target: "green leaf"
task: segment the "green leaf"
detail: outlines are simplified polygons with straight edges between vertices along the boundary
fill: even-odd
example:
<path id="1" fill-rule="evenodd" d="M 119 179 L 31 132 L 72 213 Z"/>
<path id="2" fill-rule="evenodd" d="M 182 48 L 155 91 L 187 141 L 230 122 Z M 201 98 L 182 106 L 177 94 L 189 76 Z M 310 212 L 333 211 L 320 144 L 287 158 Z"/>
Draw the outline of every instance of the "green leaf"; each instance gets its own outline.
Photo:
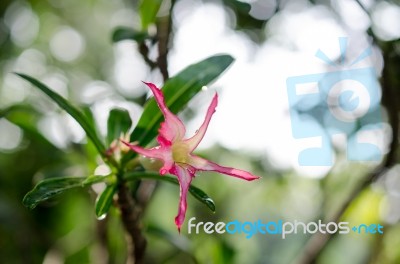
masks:
<path id="1" fill-rule="evenodd" d="M 139 43 L 144 41 L 146 39 L 151 37 L 145 32 L 135 30 L 130 28 L 124 27 L 119 27 L 115 29 L 112 36 L 112 41 L 114 42 L 118 42 L 124 40 L 131 40 L 135 41 Z"/>
<path id="2" fill-rule="evenodd" d="M 200 189 L 192 185 L 191 185 L 189 189 L 189 192 L 198 200 L 206 205 L 211 211 L 215 212 L 215 210 L 216 210 L 214 201 L 203 191 Z"/>
<path id="3" fill-rule="evenodd" d="M 107 214 L 109 210 L 111 205 L 112 205 L 113 197 L 117 189 L 115 184 L 110 184 L 112 185 L 107 185 L 106 189 L 99 195 L 96 201 L 95 209 L 96 215 L 98 218 L 102 218 Z"/>
<path id="4" fill-rule="evenodd" d="M 162 89 L 167 105 L 172 112 L 176 114 L 178 112 L 199 92 L 204 85 L 207 85 L 223 73 L 234 60 L 230 55 L 216 55 L 199 62 L 191 65 L 166 82 Z M 145 106 L 143 113 L 137 125 L 131 135 L 130 140 L 132 142 L 137 141 L 142 146 L 148 145 L 157 134 L 160 124 L 163 120 L 162 114 L 153 98 L 151 98 Z M 137 154 L 130 152 L 123 158 L 123 163 L 132 158 Z"/>
<path id="5" fill-rule="evenodd" d="M 158 175 L 160 174 L 149 172 L 129 172 L 124 175 L 124 179 L 130 181 L 128 180 L 149 179 L 158 180 L 167 182 L 175 184 L 179 186 L 179 181 L 175 178 L 170 177 L 165 175 L 163 176 Z M 199 201 L 207 206 L 211 211 L 215 212 L 215 204 L 214 202 L 205 192 L 198 188 L 192 185 L 190 185 L 189 189 L 189 193 L 195 198 Z"/>
<path id="6" fill-rule="evenodd" d="M 29 113 L 36 112 L 36 110 L 30 106 L 29 105 L 19 104 L 15 104 L 3 109 L 0 109 L 0 118 L 4 118 L 5 117 L 11 113 L 16 112 L 27 112 Z"/>
<path id="7" fill-rule="evenodd" d="M 92 185 L 96 183 L 102 182 L 106 182 L 107 183 L 112 184 L 116 182 L 116 176 L 111 174 L 106 176 L 100 175 L 92 175 L 84 178 L 86 179 L 82 182 L 82 184 L 83 187 Z"/>
<path id="8" fill-rule="evenodd" d="M 110 176 L 92 176 L 88 177 L 61 177 L 46 179 L 38 183 L 32 190 L 27 193 L 23 199 L 23 204 L 27 207 L 31 209 L 35 208 L 38 203 L 45 201 L 70 189 L 74 188 L 83 187 L 96 183 L 105 181 L 109 180 Z"/>
<path id="9" fill-rule="evenodd" d="M 15 73 L 19 76 L 31 83 L 35 87 L 39 89 L 51 98 L 57 105 L 63 109 L 76 120 L 86 133 L 89 139 L 91 139 L 99 153 L 104 157 L 105 155 L 105 148 L 103 144 L 96 134 L 94 127 L 90 125 L 90 124 L 83 113 L 72 105 L 65 99 L 61 96 L 53 91 L 44 84 L 37 80 L 27 75 L 19 73 Z"/>
<path id="10" fill-rule="evenodd" d="M 107 142 L 108 146 L 114 139 L 118 139 L 121 135 L 122 133 L 126 133 L 131 127 L 132 125 L 132 121 L 131 119 L 128 111 L 124 109 L 112 109 L 110 112 L 107 124 L 108 129 L 107 130 Z"/>
<path id="11" fill-rule="evenodd" d="M 142 29 L 146 30 L 150 24 L 154 24 L 156 20 L 156 16 L 160 8 L 162 1 L 163 0 L 141 0 L 140 6 L 139 9 L 141 20 L 142 25 Z"/>

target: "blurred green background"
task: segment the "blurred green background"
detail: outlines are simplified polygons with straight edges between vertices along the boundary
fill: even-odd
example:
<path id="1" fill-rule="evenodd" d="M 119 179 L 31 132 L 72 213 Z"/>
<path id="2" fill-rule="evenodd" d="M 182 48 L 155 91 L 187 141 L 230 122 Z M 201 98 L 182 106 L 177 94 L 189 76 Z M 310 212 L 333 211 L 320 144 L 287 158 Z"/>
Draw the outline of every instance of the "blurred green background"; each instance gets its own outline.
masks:
<path id="1" fill-rule="evenodd" d="M 400 263 L 400 168 L 397 164 L 400 58 L 400 9 L 398 1 L 377 1 L 373 0 L 291 1 L 259 0 L 237 1 L 178 0 L 162 2 L 157 16 L 160 21 L 171 12 L 172 24 L 169 42 L 168 69 L 171 76 L 188 65 L 220 52 L 231 54 L 237 61 L 218 81 L 194 98 L 187 109 L 180 114 L 192 133 L 198 127 L 215 90 L 220 93 L 220 104 L 199 154 L 219 163 L 247 170 L 264 178 L 255 182 L 246 182 L 213 173 L 202 173 L 192 182 L 213 197 L 217 207 L 215 215 L 189 195 L 186 222 L 179 236 L 173 221 L 177 208 L 179 190 L 177 186 L 160 183 L 146 210 L 143 223 L 148 245 L 146 263 L 336 263 Z M 72 0 L 18 1 L 1 0 L 0 7 L 0 263 L 125 263 L 127 258 L 126 239 L 117 209 L 113 208 L 105 220 L 97 221 L 93 205 L 96 198 L 96 187 L 71 191 L 44 203 L 31 211 L 22 205 L 22 198 L 41 179 L 58 176 L 86 176 L 101 168 L 101 162 L 75 122 L 45 96 L 11 72 L 23 72 L 40 80 L 71 101 L 93 114 L 100 133 L 104 136 L 109 110 L 116 106 L 127 108 L 136 125 L 148 93 L 141 81 L 151 81 L 161 86 L 163 78 L 159 70 L 152 70 L 141 57 L 139 44 L 131 40 L 112 42 L 113 31 L 119 26 L 141 31 L 144 15 L 152 10 L 141 10 L 141 1 Z M 291 136 L 285 82 L 290 76 L 323 72 L 330 68 L 313 58 L 315 51 L 321 47 L 333 60 L 339 57 L 337 37 L 348 36 L 353 48 L 349 52 L 354 55 L 371 45 L 374 53 L 369 63 L 374 66 L 382 85 L 383 129 L 372 137 L 386 155 L 381 164 L 347 162 L 342 140 L 334 143 L 335 163 L 332 167 L 301 168 L 296 163 L 299 148 Z M 292 235 L 284 239 L 277 235 L 255 235 L 247 240 L 244 234 L 187 234 L 187 220 L 196 216 L 196 222 L 205 221 L 295 221 L 341 220 L 355 224 L 384 224 L 384 235 L 358 234 L 336 235 L 327 242 L 310 242 L 311 234 Z M 156 59 L 157 48 L 149 39 L 149 58 Z M 151 24 L 145 32 L 150 35 L 157 34 L 157 28 Z M 307 258 L 307 251 L 312 251 L 315 257 Z"/>

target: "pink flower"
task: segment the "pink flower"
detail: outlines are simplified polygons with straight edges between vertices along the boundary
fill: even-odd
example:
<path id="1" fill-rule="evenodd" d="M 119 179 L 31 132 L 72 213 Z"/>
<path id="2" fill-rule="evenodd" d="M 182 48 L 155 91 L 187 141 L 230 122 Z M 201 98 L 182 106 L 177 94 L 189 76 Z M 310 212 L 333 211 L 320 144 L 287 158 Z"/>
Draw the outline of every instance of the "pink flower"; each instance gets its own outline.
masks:
<path id="1" fill-rule="evenodd" d="M 165 118 L 165 122 L 161 124 L 157 138 L 159 146 L 149 149 L 145 149 L 141 147 L 124 142 L 128 146 L 134 151 L 148 158 L 155 158 L 163 161 L 163 165 L 159 171 L 162 176 L 169 173 L 177 176 L 180 184 L 180 200 L 178 214 L 175 219 L 175 223 L 179 231 L 184 221 L 187 207 L 187 195 L 190 184 L 197 171 L 214 171 L 250 181 L 260 178 L 246 171 L 233 168 L 221 166 L 217 164 L 192 154 L 201 141 L 205 134 L 210 121 L 218 102 L 218 97 L 216 93 L 208 109 L 204 122 L 194 135 L 190 138 L 184 139 L 186 129 L 181 120 L 168 109 L 165 103 L 163 94 L 154 84 L 144 82 L 151 90 L 154 95 L 155 99 Z"/>

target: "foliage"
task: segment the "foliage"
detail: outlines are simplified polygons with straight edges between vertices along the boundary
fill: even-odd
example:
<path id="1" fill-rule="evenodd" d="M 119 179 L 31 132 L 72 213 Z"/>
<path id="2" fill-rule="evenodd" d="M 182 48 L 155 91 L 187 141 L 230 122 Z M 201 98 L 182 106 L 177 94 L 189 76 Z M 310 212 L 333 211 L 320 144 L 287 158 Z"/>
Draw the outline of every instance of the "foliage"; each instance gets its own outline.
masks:
<path id="1" fill-rule="evenodd" d="M 385 122 L 392 131 L 392 138 L 385 136 L 389 143 L 386 157 L 378 167 L 343 162 L 343 153 L 338 149 L 336 165 L 321 179 L 302 178 L 291 168 L 278 168 L 273 159 L 243 150 L 234 151 L 218 144 L 199 153 L 217 162 L 228 162 L 250 168 L 265 178 L 256 184 L 245 185 L 213 175 L 198 175 L 196 186 L 190 185 L 189 213 L 200 222 L 260 219 L 292 219 L 338 221 L 373 221 L 385 224 L 385 234 L 381 236 L 332 236 L 327 239 L 301 234 L 282 240 L 275 236 L 259 235 L 250 240 L 240 236 L 178 233 L 170 220 L 175 216 L 179 181 L 172 175 L 162 176 L 142 166 L 137 155 L 122 148 L 118 139 L 127 137 L 142 146 L 152 146 L 163 118 L 154 100 L 141 91 L 141 82 L 124 84 L 130 88 L 123 90 L 116 77 L 124 69 L 113 66 L 130 52 L 135 54 L 135 71 L 130 73 L 160 83 L 170 109 L 189 121 L 196 112 L 202 88 L 218 80 L 235 60 L 230 54 L 216 54 L 184 67 L 169 79 L 170 58 L 180 51 L 175 45 L 177 30 L 182 24 L 180 13 L 188 5 L 213 5 L 223 10 L 229 30 L 219 34 L 244 38 L 253 48 L 277 42 L 294 52 L 300 47 L 293 43 L 297 32 L 289 32 L 292 36 L 272 36 L 277 21 L 292 17 L 297 7 L 294 1 L 266 1 L 268 5 L 260 5 L 261 1 L 154 0 L 126 1 L 5 1 L 0 2 L 0 130 L 4 139 L 0 143 L 0 263 L 48 263 L 53 260 L 68 263 L 125 263 L 131 254 L 126 239 L 127 225 L 121 216 L 126 212 L 120 209 L 126 205 L 139 217 L 141 234 L 147 239 L 146 263 L 289 263 L 295 261 L 306 263 L 400 263 L 399 219 L 382 217 L 382 207 L 391 212 L 400 203 L 395 198 L 398 191 L 394 174 L 398 173 L 398 111 L 400 58 L 397 39 L 386 40 L 376 33 L 380 22 L 373 21 L 371 13 L 385 5 L 399 5 L 394 1 L 371 1 L 371 7 L 362 7 L 362 1 L 353 1 L 371 22 L 368 29 L 357 28 L 359 34 L 369 38 L 384 61 L 381 77 L 382 105 L 387 114 Z M 341 18 L 340 7 L 319 1 L 309 1 L 306 8 L 332 12 L 341 26 L 349 22 Z M 61 40 L 66 41 L 61 59 L 54 50 L 56 35 L 61 32 L 67 33 Z M 70 30 L 80 33 L 73 43 L 80 43 L 81 52 L 75 58 L 68 47 L 75 36 Z M 255 113 L 250 119 L 262 123 L 265 117 L 276 113 Z M 262 72 L 274 78 L 280 65 Z M 121 203 L 120 195 L 127 187 L 127 203 Z M 254 48 L 248 63 L 253 64 L 258 58 Z M 229 89 L 224 82 L 217 82 L 215 88 Z M 205 54 L 195 47 L 188 47 L 193 54 Z M 269 87 L 260 84 L 260 89 L 275 89 L 276 82 Z M 240 72 L 241 78 L 247 80 L 248 72 Z M 291 67 L 291 61 L 284 61 L 285 67 Z M 311 241 L 323 241 L 315 247 Z M 237 74 L 236 68 L 227 73 Z"/>

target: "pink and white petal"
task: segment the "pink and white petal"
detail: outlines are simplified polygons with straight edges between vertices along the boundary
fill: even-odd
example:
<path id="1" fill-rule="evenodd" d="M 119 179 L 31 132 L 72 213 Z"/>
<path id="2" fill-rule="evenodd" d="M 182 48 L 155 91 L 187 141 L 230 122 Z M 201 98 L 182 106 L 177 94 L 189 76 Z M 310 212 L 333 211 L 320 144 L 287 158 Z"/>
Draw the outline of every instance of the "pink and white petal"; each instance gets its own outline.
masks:
<path id="1" fill-rule="evenodd" d="M 175 174 L 178 178 L 178 179 L 180 186 L 180 198 L 178 212 L 177 216 L 175 218 L 175 223 L 177 227 L 179 232 L 180 232 L 181 227 L 184 222 L 186 214 L 187 206 L 187 195 L 193 176 L 187 169 L 182 167 L 178 165 L 175 165 L 173 170 L 173 174 Z"/>
<path id="2" fill-rule="evenodd" d="M 143 82 L 151 89 L 157 104 L 162 112 L 164 116 L 165 120 L 161 125 L 159 132 L 166 139 L 171 142 L 178 140 L 182 140 L 185 135 L 186 131 L 185 127 L 180 119 L 169 110 L 165 103 L 164 96 L 159 88 L 152 83 Z"/>
<path id="3" fill-rule="evenodd" d="M 215 113 L 218 102 L 218 97 L 217 93 L 216 93 L 213 98 L 211 103 L 207 111 L 206 116 L 201 126 L 196 132 L 194 136 L 184 141 L 189 145 L 189 148 L 190 152 L 192 152 L 199 144 L 203 138 L 206 132 L 211 119 L 213 114 Z"/>
<path id="4" fill-rule="evenodd" d="M 258 176 L 256 176 L 246 171 L 229 167 L 225 167 L 217 164 L 210 161 L 194 155 L 193 154 L 190 158 L 190 163 L 189 165 L 193 166 L 196 170 L 205 171 L 213 171 L 228 175 L 239 178 L 249 181 L 255 180 L 261 178 Z"/>
<path id="5" fill-rule="evenodd" d="M 164 163 L 162 167 L 160 168 L 159 172 L 162 176 L 168 173 L 174 174 L 174 169 L 175 163 L 173 159 L 172 158 L 168 158 L 164 159 Z"/>
<path id="6" fill-rule="evenodd" d="M 157 147 L 150 149 L 145 149 L 141 147 L 122 141 L 120 141 L 134 151 L 148 158 L 155 158 L 163 161 L 164 165 L 160 168 L 159 172 L 162 176 L 168 173 L 172 173 L 172 170 L 174 166 L 174 162 L 171 151 L 167 148 Z"/>
<path id="7" fill-rule="evenodd" d="M 160 133 L 157 137 L 157 141 L 158 141 L 161 147 L 166 148 L 170 148 L 172 146 L 172 142 L 168 140 L 161 134 Z M 163 123 L 160 125 L 163 126 Z"/>
<path id="8" fill-rule="evenodd" d="M 155 147 L 150 149 L 146 149 L 136 145 L 132 144 L 129 143 L 122 140 L 120 141 L 127 146 L 132 150 L 146 157 L 151 158 L 155 158 L 163 160 L 167 157 L 168 153 L 169 152 L 165 149 L 159 147 Z"/>

